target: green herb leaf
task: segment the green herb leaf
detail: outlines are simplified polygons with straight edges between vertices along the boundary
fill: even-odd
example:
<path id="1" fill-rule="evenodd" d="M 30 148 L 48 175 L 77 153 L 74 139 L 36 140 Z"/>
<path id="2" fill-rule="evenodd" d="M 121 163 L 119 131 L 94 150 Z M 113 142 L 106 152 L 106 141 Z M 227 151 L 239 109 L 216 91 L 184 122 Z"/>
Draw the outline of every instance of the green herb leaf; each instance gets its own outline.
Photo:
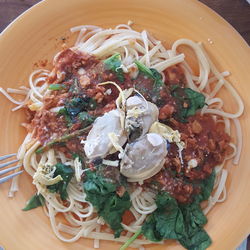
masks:
<path id="1" fill-rule="evenodd" d="M 44 197 L 40 194 L 36 194 L 34 195 L 33 195 L 27 203 L 25 207 L 21 210 L 26 211 L 27 211 L 44 205 L 45 201 Z"/>
<path id="2" fill-rule="evenodd" d="M 163 238 L 168 239 L 179 239 L 184 232 L 183 217 L 181 212 L 175 199 L 170 196 L 167 192 L 166 192 L 156 197 L 156 204 L 158 209 L 157 214 L 157 221 L 156 228 L 157 230 Z"/>
<path id="3" fill-rule="evenodd" d="M 153 79 L 155 79 L 154 76 L 153 72 L 147 67 L 142 63 L 140 61 L 136 60 L 135 63 L 139 71 L 149 77 Z"/>
<path id="4" fill-rule="evenodd" d="M 55 177 L 59 175 L 61 176 L 63 180 L 55 184 L 48 186 L 47 187 L 50 192 L 55 192 L 59 193 L 62 200 L 66 200 L 68 196 L 67 189 L 67 187 L 74 174 L 74 170 L 71 167 L 61 163 L 58 163 L 55 165 L 56 169 L 54 173 L 53 177 Z"/>
<path id="5" fill-rule="evenodd" d="M 56 91 L 61 90 L 66 88 L 67 87 L 63 84 L 52 84 L 50 85 L 49 85 L 48 89 L 51 90 Z"/>
<path id="6" fill-rule="evenodd" d="M 195 115 L 196 111 L 199 109 L 203 108 L 205 104 L 205 97 L 204 95 L 189 88 L 182 88 L 178 86 L 174 86 L 171 91 L 171 95 L 175 98 L 178 108 L 177 115 L 178 120 L 182 122 L 187 122 L 187 118 L 190 116 Z"/>
<path id="7" fill-rule="evenodd" d="M 121 67 L 122 62 L 121 61 L 121 57 L 119 53 L 117 53 L 112 56 L 104 60 L 104 65 L 107 70 L 110 70 L 115 73 L 119 81 L 122 82 L 124 81 L 124 76 L 123 71 Z"/>
<path id="8" fill-rule="evenodd" d="M 162 77 L 160 73 L 155 69 L 151 68 L 147 68 L 145 65 L 140 62 L 136 60 L 135 63 L 137 66 L 139 71 L 144 74 L 150 78 L 154 80 L 154 90 L 156 91 L 158 90 L 159 92 L 159 88 L 163 86 L 165 84 L 162 81 Z"/>
<path id="9" fill-rule="evenodd" d="M 121 184 L 116 183 L 112 180 L 105 177 L 96 172 L 86 171 L 86 179 L 83 184 L 84 190 L 87 196 L 86 200 L 91 202 L 91 203 L 97 210 L 98 214 L 102 217 L 115 233 L 115 237 L 119 237 L 124 228 L 121 226 L 122 216 L 125 211 L 129 209 L 131 205 L 130 198 L 128 192 L 126 192 L 121 197 L 116 194 L 116 189 Z"/>

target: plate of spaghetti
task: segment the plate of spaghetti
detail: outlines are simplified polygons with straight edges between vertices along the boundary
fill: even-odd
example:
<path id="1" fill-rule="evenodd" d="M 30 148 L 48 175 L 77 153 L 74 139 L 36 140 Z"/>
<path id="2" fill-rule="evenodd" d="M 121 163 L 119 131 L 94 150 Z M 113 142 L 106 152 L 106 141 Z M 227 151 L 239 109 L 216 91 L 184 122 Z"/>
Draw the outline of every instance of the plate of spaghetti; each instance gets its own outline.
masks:
<path id="1" fill-rule="evenodd" d="M 247 69 L 249 62 L 249 48 L 235 31 L 222 19 L 206 7 L 195 1 L 135 1 L 117 2 L 113 0 L 97 1 L 47 1 L 38 4 L 21 16 L 2 33 L 0 39 L 0 50 L 1 118 L 1 155 L 16 151 L 18 160 L 25 173 L 13 179 L 11 184 L 4 184 L 0 191 L 2 207 L 0 221 L 6 226 L 0 230 L 0 244 L 9 249 L 25 248 L 86 249 L 137 249 L 231 249 L 237 246 L 249 232 L 249 174 L 247 151 L 250 147 L 247 130 L 248 116 L 245 107 L 249 105 L 247 83 L 250 79 Z"/>

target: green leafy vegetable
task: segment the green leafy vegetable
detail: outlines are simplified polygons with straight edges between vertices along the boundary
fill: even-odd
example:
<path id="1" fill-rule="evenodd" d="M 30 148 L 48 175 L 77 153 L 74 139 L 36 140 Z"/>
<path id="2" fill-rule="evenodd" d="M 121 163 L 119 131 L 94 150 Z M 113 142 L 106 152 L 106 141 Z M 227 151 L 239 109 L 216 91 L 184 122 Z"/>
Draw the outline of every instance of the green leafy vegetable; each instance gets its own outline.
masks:
<path id="1" fill-rule="evenodd" d="M 61 115 L 63 115 L 64 116 L 66 123 L 67 121 L 67 125 L 69 128 L 72 124 L 72 120 L 66 108 L 64 107 L 65 108 L 61 108 L 58 112 L 59 117 Z"/>
<path id="2" fill-rule="evenodd" d="M 211 244 L 212 242 L 209 236 L 205 231 L 204 229 L 200 228 L 199 227 L 199 231 L 196 231 L 195 234 L 192 235 L 187 237 L 188 238 L 183 238 L 178 241 L 182 244 L 182 246 L 189 250 L 204 250 L 208 248 Z"/>
<path id="3" fill-rule="evenodd" d="M 70 101 L 65 104 L 65 108 L 66 108 L 68 114 L 70 115 L 71 119 L 72 119 L 80 113 L 80 112 L 88 110 L 94 110 L 96 107 L 96 101 L 92 98 L 84 96 L 82 97 L 75 97 Z"/>
<path id="4" fill-rule="evenodd" d="M 117 53 L 112 56 L 104 60 L 104 65 L 107 70 L 110 70 L 115 73 L 119 81 L 122 82 L 124 81 L 124 76 L 123 71 L 121 67 L 122 62 L 121 61 L 121 57 L 119 53 Z"/>
<path id="5" fill-rule="evenodd" d="M 44 205 L 45 201 L 44 197 L 40 194 L 36 194 L 34 195 L 33 195 L 27 203 L 25 207 L 21 210 L 26 211 L 27 211 Z"/>
<path id="6" fill-rule="evenodd" d="M 163 238 L 161 234 L 157 231 L 156 226 L 157 222 L 156 218 L 157 218 L 156 212 L 155 212 L 149 216 L 146 221 L 143 225 L 142 228 L 142 232 L 145 237 L 149 240 L 153 242 L 158 242 L 163 240 Z"/>
<path id="7" fill-rule="evenodd" d="M 66 200 L 68 196 L 67 191 L 67 187 L 69 183 L 73 176 L 74 172 L 72 168 L 71 167 L 61 163 L 58 163 L 55 165 L 56 169 L 54 173 L 53 177 L 55 177 L 59 175 L 61 176 L 63 180 L 55 184 L 51 185 L 47 187 L 50 192 L 55 192 L 59 193 L 62 200 Z"/>
<path id="8" fill-rule="evenodd" d="M 123 228 L 121 224 L 122 218 L 123 213 L 130 208 L 131 204 L 130 199 L 128 192 L 125 192 L 121 197 L 116 194 L 116 188 L 121 185 L 112 180 L 103 176 L 96 172 L 87 171 L 86 174 L 87 175 L 83 185 L 86 196 L 87 194 L 86 200 L 91 202 L 93 206 L 97 209 L 98 214 L 103 217 L 106 222 L 111 228 L 114 232 L 116 238 L 120 236 L 120 235 L 123 230 Z"/>
<path id="9" fill-rule="evenodd" d="M 160 73 L 155 69 L 151 68 L 147 68 L 145 65 L 138 61 L 135 61 L 135 63 L 137 66 L 140 72 L 144 74 L 148 77 L 154 80 L 154 88 L 155 90 L 159 90 L 164 84 L 162 80 L 162 77 Z"/>
<path id="10" fill-rule="evenodd" d="M 185 233 L 181 239 L 179 239 L 180 242 L 185 248 L 190 249 L 201 250 L 205 249 L 211 244 L 211 240 L 209 236 L 204 230 L 202 227 L 207 223 L 207 219 L 203 213 L 199 203 L 200 202 L 194 202 L 192 203 L 181 207 L 182 212 L 184 220 L 185 229 Z"/>
<path id="11" fill-rule="evenodd" d="M 190 250 L 204 250 L 211 244 L 211 240 L 208 234 L 204 231 L 203 226 L 207 223 L 207 219 L 203 213 L 202 208 L 201 210 L 200 202 L 207 199 L 210 195 L 213 188 L 215 177 L 215 171 L 207 178 L 197 185 L 200 187 L 201 192 L 199 195 L 195 196 L 193 202 L 189 204 L 178 204 L 175 199 L 171 197 L 168 193 L 164 192 L 158 194 L 156 198 L 156 202 L 157 208 L 147 219 L 142 228 L 142 232 L 145 237 L 150 240 L 155 242 L 160 241 L 166 239 L 175 239 L 179 241 L 184 247 Z"/>
<path id="12" fill-rule="evenodd" d="M 198 202 L 204 201 L 208 199 L 213 189 L 216 175 L 215 171 L 214 169 L 210 176 L 200 182 L 199 186 L 201 190 L 200 194 L 197 197 L 197 199 L 200 201 Z"/>
<path id="13" fill-rule="evenodd" d="M 58 115 L 63 115 L 67 124 L 68 127 L 73 126 L 71 125 L 77 121 L 76 117 L 77 118 L 83 122 L 84 127 L 90 125 L 95 119 L 95 117 L 88 114 L 85 110 L 92 110 L 96 108 L 96 102 L 93 98 L 85 97 L 75 97 L 66 103 L 64 108 L 62 108 L 58 111 Z"/>
<path id="14" fill-rule="evenodd" d="M 61 90 L 66 88 L 67 87 L 63 84 L 52 84 L 50 85 L 49 85 L 48 89 L 51 90 L 56 91 Z"/>
<path id="15" fill-rule="evenodd" d="M 190 116 L 195 115 L 196 111 L 199 109 L 203 108 L 205 104 L 205 97 L 204 95 L 189 88 L 182 88 L 178 86 L 174 86 L 171 91 L 171 95 L 175 98 L 178 108 L 177 114 L 177 118 L 182 122 L 187 122 L 187 118 Z"/>
<path id="16" fill-rule="evenodd" d="M 183 217 L 180 209 L 175 199 L 170 196 L 166 191 L 157 195 L 156 200 L 157 209 L 153 214 L 149 216 L 148 220 L 143 224 L 142 229 L 142 233 L 150 240 L 155 242 L 160 241 L 164 239 L 180 239 L 185 232 Z"/>
<path id="17" fill-rule="evenodd" d="M 91 124 L 95 121 L 96 117 L 91 115 L 87 112 L 84 111 L 84 112 L 79 113 L 78 115 L 78 119 L 83 123 L 84 127 L 85 127 Z"/>

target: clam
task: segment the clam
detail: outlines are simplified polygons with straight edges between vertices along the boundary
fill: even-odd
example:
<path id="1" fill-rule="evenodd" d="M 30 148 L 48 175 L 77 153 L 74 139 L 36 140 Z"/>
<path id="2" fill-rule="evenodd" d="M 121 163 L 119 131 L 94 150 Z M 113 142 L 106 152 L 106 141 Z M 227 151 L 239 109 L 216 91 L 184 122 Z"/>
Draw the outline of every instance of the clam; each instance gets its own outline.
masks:
<path id="1" fill-rule="evenodd" d="M 128 177 L 128 182 L 140 182 L 151 177 L 160 171 L 164 164 L 167 153 L 167 143 L 165 139 L 161 135 L 154 133 L 149 133 L 129 144 L 127 144 L 123 158 L 120 165 L 120 171 L 124 176 Z"/>
<path id="2" fill-rule="evenodd" d="M 127 99 L 126 104 L 126 109 L 125 130 L 127 131 L 130 141 L 134 141 L 136 139 L 140 138 L 146 134 L 153 123 L 158 120 L 159 111 L 156 105 L 138 96 L 132 96 Z"/>
<path id="3" fill-rule="evenodd" d="M 90 159 L 94 159 L 98 157 L 104 158 L 112 150 L 113 146 L 110 139 L 109 134 L 115 134 L 115 135 L 118 139 L 118 141 L 119 145 L 123 146 L 126 141 L 126 137 L 123 130 L 121 126 L 120 118 L 120 114 L 118 110 L 113 110 L 106 113 L 102 116 L 97 118 L 93 124 L 93 126 L 88 135 L 85 142 L 84 149 L 86 156 Z"/>

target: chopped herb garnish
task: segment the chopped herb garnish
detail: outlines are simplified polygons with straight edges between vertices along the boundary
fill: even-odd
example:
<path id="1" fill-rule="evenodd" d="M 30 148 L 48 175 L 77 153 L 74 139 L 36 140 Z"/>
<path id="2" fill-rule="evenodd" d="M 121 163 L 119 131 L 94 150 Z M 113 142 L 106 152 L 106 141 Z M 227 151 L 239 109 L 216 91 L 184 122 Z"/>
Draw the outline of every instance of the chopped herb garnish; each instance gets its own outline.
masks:
<path id="1" fill-rule="evenodd" d="M 76 97 L 72 98 L 69 102 L 66 103 L 65 107 L 67 111 L 68 114 L 70 115 L 71 119 L 78 115 L 80 112 L 90 110 L 94 110 L 96 107 L 96 101 L 92 98 L 88 97 L 84 96 L 86 97 Z"/>

